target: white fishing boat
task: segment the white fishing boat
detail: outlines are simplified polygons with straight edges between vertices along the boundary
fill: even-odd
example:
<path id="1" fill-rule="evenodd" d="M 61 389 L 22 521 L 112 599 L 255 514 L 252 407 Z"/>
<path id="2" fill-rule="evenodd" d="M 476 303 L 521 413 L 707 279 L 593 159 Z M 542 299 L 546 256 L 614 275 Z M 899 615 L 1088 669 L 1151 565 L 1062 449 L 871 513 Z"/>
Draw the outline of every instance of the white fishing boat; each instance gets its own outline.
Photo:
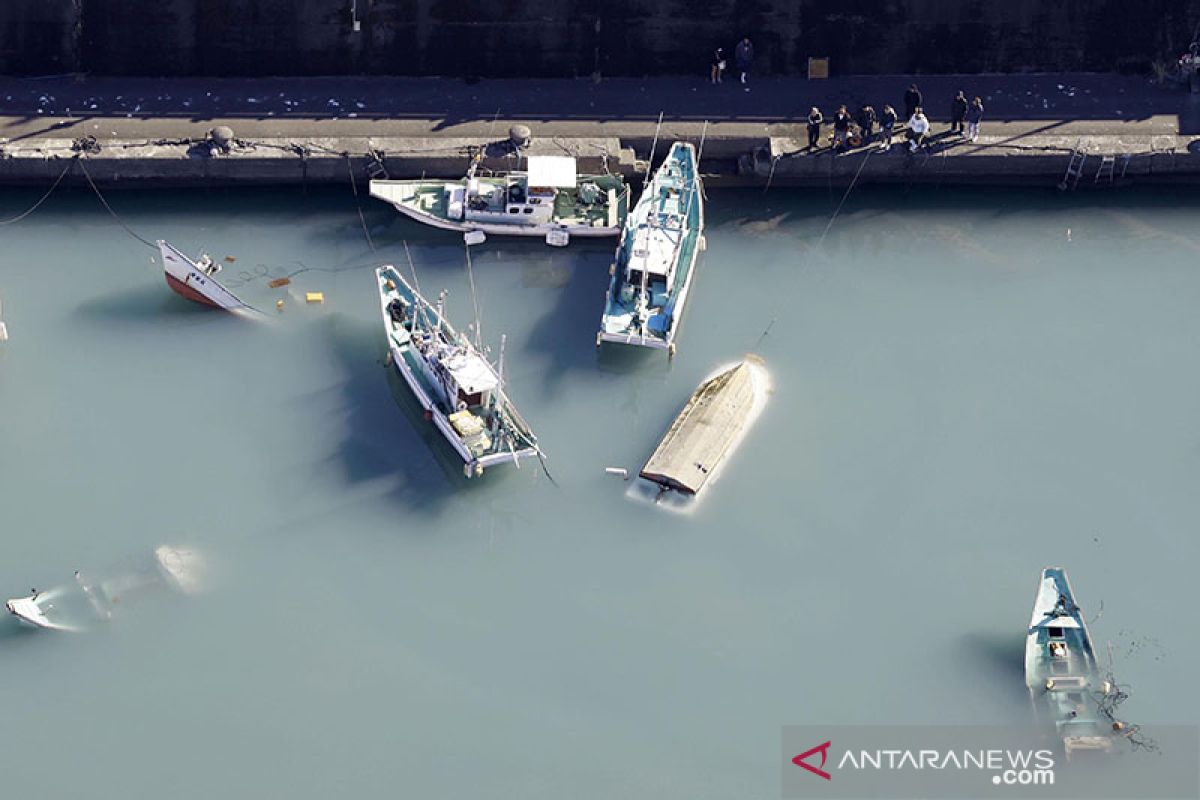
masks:
<path id="1" fill-rule="evenodd" d="M 178 294 L 197 303 L 230 311 L 256 311 L 252 307 L 242 301 L 216 279 L 222 268 L 205 253 L 196 262 L 165 241 L 157 240 L 167 285 Z"/>
<path id="2" fill-rule="evenodd" d="M 125 569 L 95 583 L 76 570 L 74 583 L 39 592 L 35 590 L 30 596 L 11 599 L 6 602 L 6 609 L 23 623 L 37 628 L 73 632 L 85 631 L 96 622 L 110 620 L 121 602 L 131 597 L 156 588 L 168 588 L 184 594 L 195 594 L 203 588 L 205 571 L 204 559 L 193 550 L 163 545 L 154 550 L 149 564 L 133 569 Z"/>
<path id="3" fill-rule="evenodd" d="M 1089 632 L 1082 612 L 1077 604 L 1065 570 L 1057 567 L 1043 569 L 1039 582 L 1026 642 L 1025 661 L 1026 682 L 1036 714 L 1044 721 L 1054 725 L 1068 758 L 1082 751 L 1111 751 L 1114 737 L 1113 719 L 1103 714 L 1104 701 L 1115 689 L 1110 682 L 1102 678 Z"/>
<path id="4" fill-rule="evenodd" d="M 541 456 L 534 434 L 506 397 L 503 378 L 503 339 L 498 369 L 487 360 L 478 347 L 454 329 L 443 315 L 444 291 L 435 305 L 430 303 L 390 265 L 376 270 L 382 313 L 391 360 L 426 413 L 463 462 L 466 477 L 480 475 L 486 467 Z"/>
<path id="5" fill-rule="evenodd" d="M 370 194 L 393 205 L 400 213 L 435 227 L 464 232 L 469 243 L 478 243 L 487 234 L 544 237 L 550 245 L 566 245 L 572 237 L 616 236 L 624 223 L 628 207 L 628 190 L 621 175 L 578 175 L 575 158 L 567 156 L 528 156 L 527 170 L 481 175 L 476 161 L 463 179 L 455 181 L 435 180 L 370 180 Z"/>
<path id="6" fill-rule="evenodd" d="M 703 240 L 704 215 L 702 186 L 698 171 L 698 153 L 691 143 L 676 142 L 642 194 L 626 222 L 617 250 L 596 345 L 608 342 L 663 349 L 674 354 L 676 335 Z"/>

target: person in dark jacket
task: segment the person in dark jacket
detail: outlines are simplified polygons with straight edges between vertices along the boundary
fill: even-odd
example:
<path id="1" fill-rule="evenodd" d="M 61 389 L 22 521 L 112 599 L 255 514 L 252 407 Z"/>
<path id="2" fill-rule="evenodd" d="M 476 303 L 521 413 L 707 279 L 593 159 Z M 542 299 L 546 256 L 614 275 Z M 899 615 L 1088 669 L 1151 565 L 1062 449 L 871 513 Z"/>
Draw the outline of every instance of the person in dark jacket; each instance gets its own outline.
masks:
<path id="1" fill-rule="evenodd" d="M 737 45 L 735 49 L 735 60 L 740 76 L 741 83 L 745 84 L 749 75 L 754 57 L 754 49 L 749 37 L 744 37 Z"/>
<path id="2" fill-rule="evenodd" d="M 897 120 L 897 115 L 894 109 L 889 105 L 885 105 L 880 116 L 881 132 L 881 150 L 888 150 L 892 143 L 893 130 Z"/>
<path id="3" fill-rule="evenodd" d="M 835 115 L 833 126 L 834 128 L 834 148 L 837 150 L 845 149 L 848 145 L 849 136 L 852 120 L 845 106 L 844 105 L 839 107 Z"/>
<path id="4" fill-rule="evenodd" d="M 864 103 L 858 113 L 856 121 L 861 130 L 862 144 L 865 145 L 871 141 L 874 131 L 874 126 L 877 121 L 876 113 L 873 107 Z"/>
<path id="5" fill-rule="evenodd" d="M 979 131 L 979 127 L 983 114 L 983 106 L 981 98 L 976 95 L 966 113 L 967 129 L 967 139 L 972 142 L 976 141 Z"/>
<path id="6" fill-rule="evenodd" d="M 950 133 L 964 134 L 964 122 L 968 108 L 968 103 L 965 97 L 964 92 L 960 90 L 952 102 L 951 111 L 951 122 Z"/>
<path id="7" fill-rule="evenodd" d="M 823 116 L 818 108 L 814 106 L 811 109 L 807 119 L 808 149 L 812 150 L 818 146 L 821 125 L 824 121 Z"/>
<path id="8" fill-rule="evenodd" d="M 904 95 L 905 107 L 905 118 L 911 118 L 914 114 L 917 108 L 923 105 L 923 97 L 916 84 L 912 83 Z"/>

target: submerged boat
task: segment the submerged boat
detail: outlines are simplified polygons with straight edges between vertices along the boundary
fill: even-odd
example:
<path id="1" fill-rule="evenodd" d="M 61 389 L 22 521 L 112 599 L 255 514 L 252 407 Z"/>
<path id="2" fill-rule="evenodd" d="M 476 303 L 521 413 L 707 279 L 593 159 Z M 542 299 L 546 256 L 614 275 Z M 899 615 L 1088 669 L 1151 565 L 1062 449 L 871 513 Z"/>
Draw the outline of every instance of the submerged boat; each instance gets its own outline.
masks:
<path id="1" fill-rule="evenodd" d="M 604 311 L 596 343 L 609 342 L 664 349 L 674 354 L 676 334 L 699 252 L 703 246 L 704 208 L 696 148 L 689 143 L 676 142 L 627 219 L 617 251 Z"/>
<path id="2" fill-rule="evenodd" d="M 136 569 L 123 570 L 108 578 L 93 583 L 77 570 L 74 583 L 39 592 L 35 590 L 30 596 L 11 599 L 6 602 L 6 609 L 23 623 L 37 628 L 73 632 L 85 631 L 96 622 L 110 620 L 116 608 L 127 598 L 157 588 L 168 588 L 184 594 L 194 594 L 203 588 L 204 561 L 195 551 L 163 545 L 154 550 L 150 564 Z"/>
<path id="3" fill-rule="evenodd" d="M 477 174 L 477 162 L 459 181 L 413 180 L 371 180 L 370 195 L 392 204 L 400 213 L 432 226 L 467 233 L 468 243 L 482 242 L 482 234 L 535 236 L 546 237 L 548 244 L 567 245 L 571 236 L 590 237 L 614 236 L 619 233 L 628 209 L 628 189 L 620 175 L 577 175 L 575 158 L 564 156 L 528 156 L 526 170 L 483 176 Z"/>
<path id="4" fill-rule="evenodd" d="M 1064 569 L 1052 567 L 1042 570 L 1026 640 L 1025 663 L 1026 684 L 1039 719 L 1054 725 L 1068 758 L 1081 751 L 1110 751 L 1121 724 L 1102 713 L 1102 703 L 1116 688 L 1102 678 L 1087 625 L 1075 598 Z"/>
<path id="5" fill-rule="evenodd" d="M 463 461 L 465 476 L 480 475 L 487 466 L 541 456 L 535 436 L 504 394 L 502 353 L 499 371 L 465 337 L 457 332 L 443 316 L 444 292 L 436 305 L 431 304 L 390 265 L 376 269 L 383 318 L 391 360 L 431 420 Z"/>
<path id="6" fill-rule="evenodd" d="M 158 239 L 157 244 L 159 248 L 166 280 L 169 287 L 178 294 L 197 303 L 230 311 L 246 310 L 251 311 L 255 310 L 227 289 L 216 277 L 222 268 L 205 253 L 196 262 L 165 241 Z"/>
<path id="7" fill-rule="evenodd" d="M 659 485 L 662 491 L 674 490 L 687 495 L 694 495 L 700 492 L 752 419 L 762 393 L 760 389 L 763 381 L 756 372 L 763 373 L 763 363 L 757 356 L 747 355 L 743 361 L 719 372 L 699 386 L 680 412 L 639 474 L 643 478 Z"/>

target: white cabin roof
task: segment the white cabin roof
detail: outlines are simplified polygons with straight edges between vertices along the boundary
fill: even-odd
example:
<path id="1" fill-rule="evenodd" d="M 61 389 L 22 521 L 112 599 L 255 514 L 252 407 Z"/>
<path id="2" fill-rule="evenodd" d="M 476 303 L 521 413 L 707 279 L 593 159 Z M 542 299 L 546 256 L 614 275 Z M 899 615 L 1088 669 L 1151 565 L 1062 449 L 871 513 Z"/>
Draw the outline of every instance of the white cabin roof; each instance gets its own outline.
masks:
<path id="1" fill-rule="evenodd" d="M 473 394 L 494 389 L 497 384 L 497 378 L 490 366 L 479 354 L 469 350 L 459 350 L 454 353 L 442 359 L 442 364 L 450 374 L 457 385 L 467 394 Z"/>
<path id="2" fill-rule="evenodd" d="M 577 179 L 576 159 L 568 156 L 529 156 L 528 161 L 527 179 L 530 187 L 560 188 L 575 188 Z"/>
<path id="3" fill-rule="evenodd" d="M 628 263 L 628 269 L 643 272 L 656 276 L 665 276 L 669 273 L 674 255 L 674 245 L 664 229 L 643 224 L 635 230 Z"/>

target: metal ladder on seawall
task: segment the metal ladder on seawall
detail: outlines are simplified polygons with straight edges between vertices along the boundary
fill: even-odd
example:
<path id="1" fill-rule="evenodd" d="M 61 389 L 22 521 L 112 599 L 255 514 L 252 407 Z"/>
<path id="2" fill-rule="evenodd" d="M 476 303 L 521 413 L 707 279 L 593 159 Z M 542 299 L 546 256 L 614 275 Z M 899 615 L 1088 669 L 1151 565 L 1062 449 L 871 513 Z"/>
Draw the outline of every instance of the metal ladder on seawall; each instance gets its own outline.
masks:
<path id="1" fill-rule="evenodd" d="M 368 159 L 367 168 L 369 179 L 373 180 L 382 179 L 386 180 L 389 178 L 384 161 L 384 155 L 382 151 L 371 148 L 368 152 Z"/>
<path id="2" fill-rule="evenodd" d="M 1062 180 L 1057 187 L 1060 191 L 1066 191 L 1068 188 L 1074 191 L 1083 172 L 1083 166 L 1086 161 L 1087 155 L 1080 145 L 1078 140 L 1076 144 L 1072 149 L 1071 156 L 1066 172 Z"/>
<path id="3" fill-rule="evenodd" d="M 1114 180 L 1115 156 L 1111 155 L 1104 155 L 1095 175 L 1094 181 L 1095 185 L 1105 181 L 1109 184 L 1112 184 Z"/>

